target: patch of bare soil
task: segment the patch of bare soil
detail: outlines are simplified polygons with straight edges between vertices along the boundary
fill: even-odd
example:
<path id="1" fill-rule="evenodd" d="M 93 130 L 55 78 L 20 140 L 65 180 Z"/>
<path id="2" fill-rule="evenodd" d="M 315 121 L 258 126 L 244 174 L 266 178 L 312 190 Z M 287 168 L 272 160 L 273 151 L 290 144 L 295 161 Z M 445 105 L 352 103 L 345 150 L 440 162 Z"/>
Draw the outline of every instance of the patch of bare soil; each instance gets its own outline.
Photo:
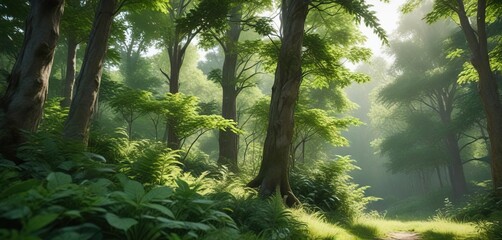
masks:
<path id="1" fill-rule="evenodd" d="M 394 233 L 390 233 L 389 236 L 384 240 L 420 240 L 420 236 L 416 233 L 410 232 L 392 232 Z"/>

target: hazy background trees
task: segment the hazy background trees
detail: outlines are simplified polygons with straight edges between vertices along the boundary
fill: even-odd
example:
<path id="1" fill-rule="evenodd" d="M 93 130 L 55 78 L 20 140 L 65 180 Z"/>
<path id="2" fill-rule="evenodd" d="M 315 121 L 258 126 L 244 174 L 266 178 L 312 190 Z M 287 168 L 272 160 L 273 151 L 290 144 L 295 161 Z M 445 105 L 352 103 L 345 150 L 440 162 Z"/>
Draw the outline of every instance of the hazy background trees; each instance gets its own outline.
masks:
<path id="1" fill-rule="evenodd" d="M 464 197 L 491 184 L 488 180 L 498 172 L 490 173 L 490 163 L 493 159 L 488 123 L 478 94 L 477 73 L 470 63 L 470 47 L 453 19 L 434 19 L 435 13 L 427 14 L 441 2 L 425 4 L 401 16 L 398 29 L 388 37 L 387 56 L 375 56 L 363 45 L 366 37 L 358 29 L 358 21 L 371 25 L 385 44 L 385 34 L 365 2 L 351 4 L 334 1 L 284 1 L 282 8 L 277 1 L 137 1 L 67 1 L 61 23 L 61 38 L 55 47 L 54 62 L 48 81 L 49 89 L 35 92 L 51 97 L 46 103 L 40 133 L 48 132 L 78 139 L 88 144 L 86 151 L 98 154 L 137 180 L 159 183 L 171 169 L 205 177 L 207 169 L 212 177 L 228 170 L 243 178 L 235 181 L 242 185 L 256 177 L 251 186 L 261 185 L 261 195 L 272 195 L 278 186 L 290 205 L 299 201 L 315 205 L 327 212 L 338 212 L 342 202 L 361 202 L 344 210 L 343 216 L 351 214 L 371 202 L 371 209 L 388 212 L 390 216 L 414 215 L 409 206 L 428 217 L 442 206 L 446 197 L 461 203 Z M 0 71 L 7 77 L 19 59 L 25 19 L 32 6 L 24 1 L 7 1 L 0 5 Z M 495 80 L 500 81 L 500 20 L 488 20 L 487 31 Z M 283 15 L 297 5 L 303 13 L 299 17 Z M 421 19 L 426 15 L 436 23 L 428 24 Z M 319 191 L 308 194 L 319 183 Z M 364 193 L 384 199 L 366 198 Z M 2 84 L 0 89 L 4 92 L 9 84 Z M 40 113 L 44 101 L 39 101 L 38 108 Z M 11 154 L 17 150 L 9 146 Z M 292 190 L 299 192 L 294 198 Z M 151 178 L 145 176 L 154 171 Z M 490 14 L 499 10 L 492 8 Z"/>

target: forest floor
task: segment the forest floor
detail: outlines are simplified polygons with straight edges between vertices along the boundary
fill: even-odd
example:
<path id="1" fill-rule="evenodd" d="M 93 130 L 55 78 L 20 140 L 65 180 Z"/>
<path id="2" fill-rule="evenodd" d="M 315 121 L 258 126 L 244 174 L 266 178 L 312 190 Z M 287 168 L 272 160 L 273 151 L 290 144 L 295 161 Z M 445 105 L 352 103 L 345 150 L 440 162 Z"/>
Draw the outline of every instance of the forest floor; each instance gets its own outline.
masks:
<path id="1" fill-rule="evenodd" d="M 484 238 L 480 237 L 475 225 L 471 223 L 461 223 L 444 220 L 410 221 L 389 220 L 378 218 L 361 218 L 349 225 L 339 225 L 330 223 L 318 216 L 314 216 L 303 212 L 297 212 L 298 219 L 307 224 L 312 239 L 333 239 L 356 240 L 436 240 L 484 240 Z"/>
<path id="2" fill-rule="evenodd" d="M 384 240 L 420 240 L 420 236 L 416 233 L 410 232 L 392 232 L 394 233 L 389 233 L 387 238 Z"/>

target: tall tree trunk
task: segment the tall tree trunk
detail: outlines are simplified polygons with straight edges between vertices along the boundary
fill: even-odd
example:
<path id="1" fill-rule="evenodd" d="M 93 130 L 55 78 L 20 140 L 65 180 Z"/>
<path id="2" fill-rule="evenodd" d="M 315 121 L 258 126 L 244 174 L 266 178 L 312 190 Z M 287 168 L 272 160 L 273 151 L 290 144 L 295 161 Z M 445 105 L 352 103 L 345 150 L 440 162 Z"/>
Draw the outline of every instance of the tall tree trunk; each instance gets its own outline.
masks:
<path id="1" fill-rule="evenodd" d="M 63 10 L 63 0 L 30 0 L 31 10 L 26 22 L 24 39 L 21 51 L 11 72 L 8 78 L 8 86 L 4 95 L 0 101 L 1 109 L 5 115 L 5 120 L 0 122 L 0 128 L 2 131 L 0 138 L 0 152 L 9 158 L 15 157 L 15 150 L 17 146 L 25 141 L 21 131 L 35 132 L 42 117 L 43 107 L 48 91 L 48 82 L 53 62 L 54 52 L 59 36 L 59 26 Z"/>
<path id="2" fill-rule="evenodd" d="M 222 72 L 222 78 L 221 83 L 223 92 L 222 107 L 222 117 L 236 121 L 237 121 L 237 105 L 236 107 L 237 97 L 239 92 L 238 89 L 236 76 L 238 56 L 238 42 L 241 31 L 241 25 L 242 17 L 240 13 L 241 6 L 240 5 L 233 8 L 230 13 L 231 15 L 229 21 L 230 28 L 226 33 L 226 40 L 224 48 L 225 52 L 225 57 Z M 238 156 L 238 135 L 232 131 L 220 130 L 219 133 L 219 153 L 218 164 L 227 166 L 231 172 L 238 172 L 238 164 L 237 160 Z"/>
<path id="3" fill-rule="evenodd" d="M 461 160 L 460 149 L 458 143 L 458 136 L 457 138 L 456 133 L 449 129 L 448 128 L 444 140 L 445 140 L 448 153 L 450 158 L 448 163 L 449 165 L 450 173 L 449 175 L 452 188 L 452 194 L 453 200 L 458 201 L 467 193 L 467 186 L 464 173 L 462 159 Z M 441 121 L 444 126 L 450 126 L 453 124 L 451 118 L 452 113 L 453 109 L 453 98 L 445 96 L 446 97 L 438 98 L 438 103 L 441 103 L 439 107 L 439 113 Z M 450 99 L 449 101 L 446 99 Z"/>
<path id="4" fill-rule="evenodd" d="M 92 116 L 95 110 L 99 87 L 101 79 L 104 61 L 107 49 L 108 42 L 115 11 L 117 7 L 117 0 L 101 0 L 97 9 L 93 26 L 87 46 L 82 67 L 77 80 L 76 92 L 73 100 L 71 104 L 69 115 L 65 125 L 63 134 L 65 138 L 83 142 L 85 144 L 87 144 L 89 128 Z"/>
<path id="5" fill-rule="evenodd" d="M 439 184 L 441 189 L 445 187 L 444 186 L 442 179 L 440 170 L 439 166 L 436 166 L 435 168 L 438 179 Z"/>
<path id="6" fill-rule="evenodd" d="M 76 73 L 76 59 L 78 43 L 74 36 L 68 36 L 67 43 L 67 51 L 66 72 L 64 90 L 63 96 L 64 98 L 61 103 L 61 107 L 70 107 L 71 102 L 73 97 L 73 92 Z"/>
<path id="7" fill-rule="evenodd" d="M 494 190 L 497 197 L 502 199 L 502 105 L 500 101 L 500 97 L 496 80 L 491 69 L 488 53 L 488 46 L 487 41 L 488 37 L 486 31 L 486 0 L 478 0 L 477 11 L 477 30 L 475 31 L 472 27 L 465 11 L 463 0 L 456 0 L 460 8 L 457 12 L 459 16 L 462 29 L 467 41 L 472 55 L 471 62 L 479 76 L 479 93 L 482 100 L 483 106 L 487 119 L 487 128 L 490 141 L 492 178 Z"/>
<path id="8" fill-rule="evenodd" d="M 456 201 L 460 200 L 463 196 L 463 195 L 467 193 L 467 186 L 464 173 L 463 166 L 460 154 L 460 149 L 458 145 L 458 140 L 453 133 L 448 133 L 446 137 L 447 149 L 449 153 L 450 157 L 450 162 L 449 162 L 451 170 L 450 175 L 450 179 L 453 192 L 453 199 Z"/>
<path id="9" fill-rule="evenodd" d="M 282 0 L 282 8 L 283 38 L 276 71 L 270 107 L 269 120 L 266 139 L 264 144 L 263 157 L 258 175 L 247 185 L 250 187 L 260 187 L 259 192 L 261 196 L 269 196 L 273 194 L 278 190 L 288 206 L 292 206 L 299 203 L 298 199 L 294 196 L 289 183 L 289 152 L 293 136 L 294 122 L 294 110 L 296 102 L 298 98 L 299 90 L 302 77 L 301 60 L 302 47 L 305 21 L 308 13 L 308 1 L 288 0 Z"/>
<path id="10" fill-rule="evenodd" d="M 170 58 L 170 74 L 169 89 L 170 93 L 174 94 L 179 93 L 179 80 L 181 68 L 182 65 L 184 52 L 182 54 L 180 48 L 177 44 L 173 49 L 173 51 L 169 54 Z M 167 124 L 166 128 L 167 132 L 167 146 L 173 150 L 177 150 L 181 148 L 181 140 L 177 131 L 176 127 L 178 123 L 173 121 L 176 119 L 171 119 Z"/>

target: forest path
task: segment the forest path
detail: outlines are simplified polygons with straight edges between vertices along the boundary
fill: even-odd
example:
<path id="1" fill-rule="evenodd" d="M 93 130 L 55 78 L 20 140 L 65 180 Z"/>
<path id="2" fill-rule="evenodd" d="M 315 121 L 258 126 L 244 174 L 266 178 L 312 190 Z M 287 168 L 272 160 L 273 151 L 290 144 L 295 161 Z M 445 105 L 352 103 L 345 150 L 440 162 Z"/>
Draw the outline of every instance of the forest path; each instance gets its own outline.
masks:
<path id="1" fill-rule="evenodd" d="M 421 239 L 419 235 L 417 233 L 409 232 L 392 232 L 394 233 L 390 233 L 389 236 L 384 240 L 419 240 Z"/>

